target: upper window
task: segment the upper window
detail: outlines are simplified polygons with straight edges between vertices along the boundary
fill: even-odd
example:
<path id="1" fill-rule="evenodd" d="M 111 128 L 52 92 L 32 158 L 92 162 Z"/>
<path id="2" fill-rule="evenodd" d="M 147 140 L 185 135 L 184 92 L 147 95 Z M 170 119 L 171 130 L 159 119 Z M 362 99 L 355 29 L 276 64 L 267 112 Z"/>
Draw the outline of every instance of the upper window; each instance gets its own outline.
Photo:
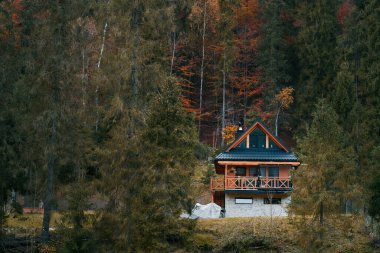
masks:
<path id="1" fill-rule="evenodd" d="M 265 148 L 266 142 L 266 137 L 265 133 L 262 132 L 260 128 L 255 128 L 250 134 L 250 148 Z"/>
<path id="2" fill-rule="evenodd" d="M 236 176 L 246 176 L 246 168 L 244 167 L 237 167 L 236 170 Z"/>
<path id="3" fill-rule="evenodd" d="M 279 177 L 279 168 L 277 167 L 269 167 L 268 170 L 268 177 Z"/>
<path id="4" fill-rule="evenodd" d="M 258 176 L 258 168 L 256 167 L 250 167 L 249 170 L 249 176 L 256 177 Z"/>

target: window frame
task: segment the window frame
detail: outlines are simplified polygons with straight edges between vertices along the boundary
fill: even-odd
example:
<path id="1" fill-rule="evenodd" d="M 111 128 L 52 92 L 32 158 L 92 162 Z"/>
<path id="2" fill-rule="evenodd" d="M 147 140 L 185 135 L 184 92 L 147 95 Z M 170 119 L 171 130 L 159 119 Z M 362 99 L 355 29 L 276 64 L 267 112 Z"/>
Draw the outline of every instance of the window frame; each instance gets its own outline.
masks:
<path id="1" fill-rule="evenodd" d="M 263 204 L 267 205 L 268 204 L 277 205 L 281 205 L 281 200 L 283 199 L 279 198 L 264 198 L 263 200 Z"/>
<path id="2" fill-rule="evenodd" d="M 253 204 L 253 198 L 246 198 L 236 197 L 235 200 L 235 204 Z M 248 202 L 244 202 L 244 201 L 240 203 L 238 203 L 238 200 L 248 200 Z"/>

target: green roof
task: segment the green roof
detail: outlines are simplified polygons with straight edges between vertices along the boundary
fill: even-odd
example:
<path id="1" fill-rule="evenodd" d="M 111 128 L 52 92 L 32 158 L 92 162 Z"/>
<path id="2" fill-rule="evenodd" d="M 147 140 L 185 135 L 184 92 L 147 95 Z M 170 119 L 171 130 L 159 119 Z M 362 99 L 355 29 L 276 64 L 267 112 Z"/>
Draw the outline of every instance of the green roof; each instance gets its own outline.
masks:
<path id="1" fill-rule="evenodd" d="M 253 149 L 233 149 L 228 152 L 222 152 L 216 156 L 215 161 L 264 161 L 285 162 L 297 162 L 298 160 L 297 156 L 292 152 L 287 152 L 283 150 Z"/>

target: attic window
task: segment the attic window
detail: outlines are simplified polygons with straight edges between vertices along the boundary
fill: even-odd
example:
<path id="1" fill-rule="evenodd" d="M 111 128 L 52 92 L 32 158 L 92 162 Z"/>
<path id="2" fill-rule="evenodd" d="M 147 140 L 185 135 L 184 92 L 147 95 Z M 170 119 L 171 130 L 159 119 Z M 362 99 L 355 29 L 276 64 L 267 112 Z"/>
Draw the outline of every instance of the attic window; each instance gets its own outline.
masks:
<path id="1" fill-rule="evenodd" d="M 260 130 L 262 129 L 256 128 L 250 135 L 250 147 L 253 148 L 265 148 L 266 139 L 266 135 Z"/>

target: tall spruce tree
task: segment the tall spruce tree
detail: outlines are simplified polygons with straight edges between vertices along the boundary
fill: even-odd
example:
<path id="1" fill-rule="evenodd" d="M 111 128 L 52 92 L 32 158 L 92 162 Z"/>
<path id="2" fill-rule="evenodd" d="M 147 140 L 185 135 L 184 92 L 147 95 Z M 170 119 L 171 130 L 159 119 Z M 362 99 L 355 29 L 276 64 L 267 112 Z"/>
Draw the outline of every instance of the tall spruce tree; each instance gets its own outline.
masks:
<path id="1" fill-rule="evenodd" d="M 292 201 L 290 208 L 291 214 L 300 215 L 301 219 L 296 219 L 300 234 L 299 240 L 306 250 L 310 252 L 320 251 L 327 247 L 329 234 L 331 232 L 328 228 L 334 225 L 335 220 L 344 219 L 341 216 L 341 201 L 347 199 L 357 199 L 360 191 L 357 185 L 355 171 L 355 156 L 351 145 L 346 140 L 347 137 L 338 123 L 338 116 L 330 105 L 324 100 L 320 100 L 317 104 L 315 110 L 312 115 L 313 119 L 305 137 L 300 139 L 298 146 L 300 153 L 300 157 L 304 164 L 293 174 L 294 186 L 294 191 L 292 195 Z"/>
<path id="2" fill-rule="evenodd" d="M 194 147 L 197 141 L 193 115 L 184 110 L 179 99 L 179 91 L 172 80 L 168 80 L 167 84 L 163 87 L 153 102 L 147 122 L 147 127 L 142 133 L 140 141 L 140 153 L 141 165 L 136 183 L 142 186 L 136 189 L 136 194 L 130 203 L 133 207 L 132 215 L 134 223 L 132 244 L 144 251 L 168 250 L 169 243 L 182 243 L 186 241 L 187 229 L 191 226 L 190 222 L 179 218 L 180 214 L 191 209 L 192 202 L 189 196 L 191 177 L 193 173 L 195 164 Z"/>
<path id="3" fill-rule="evenodd" d="M 298 33 L 296 41 L 300 69 L 298 78 L 295 89 L 296 93 L 295 98 L 295 112 L 294 116 L 297 122 L 301 119 L 304 122 L 309 122 L 312 109 L 317 100 L 322 97 L 328 98 L 332 93 L 332 85 L 335 75 L 336 40 L 337 24 L 336 12 L 338 3 L 335 1 L 316 0 L 318 1 L 300 1 L 297 7 L 296 22 L 298 26 Z M 298 124 L 300 129 L 303 124 Z"/>

